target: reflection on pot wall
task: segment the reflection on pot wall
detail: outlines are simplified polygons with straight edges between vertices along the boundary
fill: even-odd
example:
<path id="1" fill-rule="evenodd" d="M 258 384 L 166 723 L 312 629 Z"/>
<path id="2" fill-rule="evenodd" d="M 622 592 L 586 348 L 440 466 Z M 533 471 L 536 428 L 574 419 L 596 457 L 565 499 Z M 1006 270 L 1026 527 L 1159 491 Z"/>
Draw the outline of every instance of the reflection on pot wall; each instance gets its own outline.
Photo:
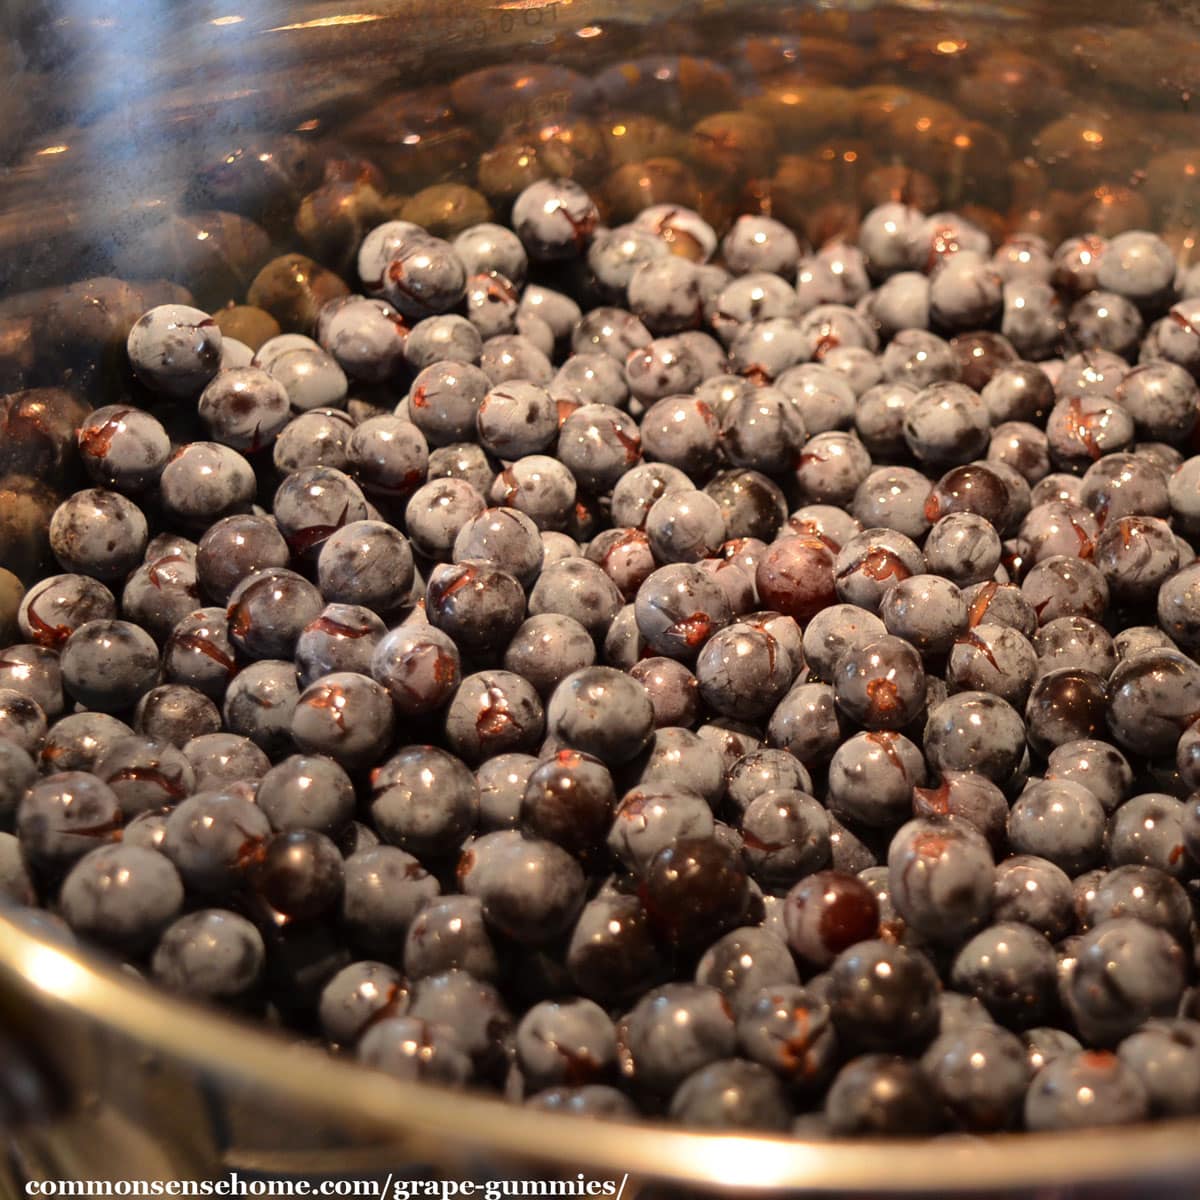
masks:
<path id="1" fill-rule="evenodd" d="M 597 192 L 612 222 L 660 199 L 697 206 L 719 230 L 741 211 L 766 211 L 804 231 L 815 244 L 854 228 L 863 209 L 894 196 L 929 211 L 954 206 L 994 235 L 1016 229 L 1056 239 L 1066 229 L 1089 227 L 1108 234 L 1153 222 L 1188 256 L 1200 191 L 1200 132 L 1189 106 L 1197 68 L 1187 18 L 1162 16 L 1137 26 L 1074 25 L 1069 5 L 1029 21 L 1019 6 L 954 6 L 952 12 L 695 4 L 616 5 L 580 0 L 497 4 L 258 5 L 243 14 L 236 3 L 180 7 L 144 2 L 128 5 L 84 3 L 8 11 L 0 205 L 0 379 L 3 391 L 85 377 L 119 393 L 107 357 L 138 311 L 187 292 L 206 309 L 242 301 L 259 268 L 283 250 L 299 250 L 337 271 L 366 227 L 400 215 L 446 233 L 505 210 L 520 187 L 543 175 L 569 175 Z M 729 11 L 736 9 L 739 34 L 729 39 Z M 91 280 L 66 292 L 46 287 Z"/>
<path id="2" fill-rule="evenodd" d="M 1156 218 L 1182 239 L 1194 205 L 1196 122 L 1189 109 L 1197 68 L 1184 18 L 1162 18 L 1133 27 L 1073 24 L 1069 5 L 1024 22 L 1020 6 L 956 6 L 949 12 L 704 4 L 607 5 L 583 0 L 497 4 L 257 5 L 243 14 L 236 3 L 180 6 L 142 2 L 44 4 L 35 15 L 9 5 L 2 146 L 9 167 L 0 192 L 7 292 L 104 273 L 193 279 L 200 264 L 217 273 L 207 303 L 232 296 L 264 251 L 263 230 L 279 245 L 337 254 L 341 241 L 322 216 L 347 232 L 381 212 L 444 208 L 443 221 L 465 221 L 489 207 L 500 212 L 522 182 L 553 172 L 601 186 L 615 220 L 652 196 L 699 201 L 713 220 L 764 207 L 800 223 L 816 241 L 847 227 L 860 205 L 901 192 L 923 207 L 979 205 L 989 230 L 1003 222 L 1050 235 L 1078 221 L 1108 233 Z M 414 198 L 430 185 L 470 185 L 476 194 Z M 731 9 L 737 9 L 738 37 L 728 38 Z"/>

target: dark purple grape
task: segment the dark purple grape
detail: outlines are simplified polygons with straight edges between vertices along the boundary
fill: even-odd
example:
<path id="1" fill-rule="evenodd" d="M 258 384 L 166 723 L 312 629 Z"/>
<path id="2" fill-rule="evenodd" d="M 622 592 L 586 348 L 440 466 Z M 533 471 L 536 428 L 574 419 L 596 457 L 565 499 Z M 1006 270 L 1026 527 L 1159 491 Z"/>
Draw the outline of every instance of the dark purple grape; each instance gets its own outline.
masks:
<path id="1" fill-rule="evenodd" d="M 312 919 L 327 912 L 341 900 L 344 883 L 343 857 L 335 844 L 325 835 L 310 829 L 297 829 L 272 835 L 257 853 L 252 872 L 251 886 L 273 909 L 287 917 L 298 919 Z"/>
<path id="2" fill-rule="evenodd" d="M 684 837 L 661 849 L 651 860 L 639 891 L 652 925 L 667 943 L 682 947 L 696 946 L 710 940 L 714 933 L 738 923 L 749 906 L 749 885 L 745 871 L 725 845 L 717 841 Z"/>

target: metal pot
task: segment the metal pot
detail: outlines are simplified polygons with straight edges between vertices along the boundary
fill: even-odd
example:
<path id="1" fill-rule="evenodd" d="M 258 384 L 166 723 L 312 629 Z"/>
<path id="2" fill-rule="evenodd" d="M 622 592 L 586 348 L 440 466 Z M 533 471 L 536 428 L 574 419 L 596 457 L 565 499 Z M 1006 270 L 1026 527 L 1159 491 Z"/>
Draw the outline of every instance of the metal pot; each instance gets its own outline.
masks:
<path id="1" fill-rule="evenodd" d="M 0 108 L 0 390 L 81 380 L 102 395 L 115 371 L 107 352 L 124 338 L 116 281 L 165 277 L 187 285 L 196 259 L 161 234 L 176 213 L 196 204 L 197 169 L 257 145 L 252 132 L 288 135 L 297 154 L 323 137 L 340 137 L 352 112 L 351 151 L 382 154 L 415 184 L 475 176 L 476 158 L 496 129 L 484 105 L 473 128 L 430 111 L 406 136 L 387 124 L 393 93 L 442 84 L 481 64 L 533 60 L 587 72 L 623 56 L 677 48 L 725 53 L 731 32 L 761 26 L 766 75 L 804 67 L 819 80 L 859 70 L 858 86 L 899 72 L 936 97 L 955 97 L 973 78 L 997 88 L 996 120 L 1010 131 L 1035 120 L 1045 127 L 1032 165 L 1012 177 L 972 158 L 970 143 L 932 146 L 948 204 L 975 200 L 1001 214 L 1039 171 L 1053 178 L 1048 198 L 1105 183 L 1099 206 L 1137 203 L 1112 192 L 1126 136 L 1149 139 L 1133 168 L 1170 146 L 1200 146 L 1200 120 L 1189 112 L 1192 84 L 1200 84 L 1194 9 L 1167 1 L 1137 5 L 917 3 L 901 11 L 857 0 L 830 9 L 798 5 L 762 9 L 740 0 L 414 0 L 315 0 L 196 6 L 45 1 L 0 6 L 0 58 L 10 73 Z M 1071 1136 L 958 1137 L 920 1143 L 810 1143 L 788 1138 L 700 1135 L 655 1125 L 597 1124 L 524 1110 L 487 1098 L 401 1084 L 259 1027 L 199 1009 L 53 943 L 0 914 L 0 1112 L 4 1119 L 0 1190 L 15 1197 L 28 1179 L 202 1178 L 233 1169 L 245 1177 L 497 1179 L 552 1176 L 625 1180 L 624 1195 L 661 1190 L 787 1192 L 808 1197 L 987 1196 L 1055 1200 L 1112 1197 L 1194 1197 L 1200 1185 L 1200 1121 Z M 571 116 L 577 99 L 568 87 L 539 89 L 528 99 L 516 82 L 502 123 Z M 1046 54 L 1054 69 L 1005 94 L 1002 55 L 1013 47 Z M 1149 204 L 1184 239 L 1196 200 L 1165 185 Z M 1102 117 L 1096 128 L 1052 125 L 1071 104 Z M 872 135 L 887 145 L 897 130 L 881 98 Z M 830 33 L 873 49 L 851 66 Z M 808 147 L 821 140 L 798 122 L 789 135 Z M 842 157 L 829 174 L 840 189 L 853 158 Z"/>
<path id="2" fill-rule="evenodd" d="M 974 1197 L 1084 1200 L 1194 1197 L 1200 1170 L 1200 1122 L 1190 1121 L 1084 1134 L 944 1138 L 934 1142 L 812 1143 L 789 1138 L 694 1134 L 648 1124 L 601 1123 L 525 1110 L 494 1100 L 426 1086 L 408 1086 L 277 1035 L 184 1002 L 33 936 L 11 920 L 0 917 L 0 1102 L 7 1152 L 0 1173 L 6 1195 L 20 1195 L 27 1179 L 203 1179 L 235 1171 L 245 1179 L 477 1180 L 586 1178 L 625 1184 L 625 1195 L 706 1192 L 787 1193 L 807 1198 Z"/>

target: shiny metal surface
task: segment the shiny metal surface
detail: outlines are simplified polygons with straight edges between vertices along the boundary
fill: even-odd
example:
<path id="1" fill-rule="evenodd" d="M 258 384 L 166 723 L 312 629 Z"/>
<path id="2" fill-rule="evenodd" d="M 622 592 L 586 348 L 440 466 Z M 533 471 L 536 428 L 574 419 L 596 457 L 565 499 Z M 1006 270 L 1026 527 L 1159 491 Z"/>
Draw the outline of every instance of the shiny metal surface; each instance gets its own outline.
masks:
<path id="1" fill-rule="evenodd" d="M 781 1138 L 699 1135 L 651 1125 L 603 1124 L 528 1112 L 496 1101 L 428 1087 L 409 1087 L 184 1003 L 46 944 L 0 916 L 0 1017 L 8 1044 L 0 1057 L 0 1101 L 6 1114 L 10 1176 L 108 1178 L 203 1178 L 219 1168 L 286 1176 L 376 1177 L 395 1171 L 413 1178 L 426 1171 L 459 1178 L 587 1175 L 604 1179 L 630 1174 L 631 1194 L 667 1183 L 687 1190 L 798 1193 L 807 1196 L 1035 1196 L 1040 1200 L 1093 1197 L 1194 1197 L 1200 1174 L 1200 1121 L 1084 1135 L 940 1139 L 936 1142 L 824 1144 Z"/>
<path id="2" fill-rule="evenodd" d="M 248 132 L 288 132 L 315 139 L 330 131 L 333 121 L 393 93 L 445 82 L 464 70 L 504 61 L 547 60 L 586 71 L 619 49 L 621 39 L 664 22 L 703 22 L 714 39 L 737 30 L 737 13 L 763 9 L 762 0 L 390 0 L 223 0 L 185 6 L 166 0 L 37 0 L 0 3 L 0 63 L 9 81 L 0 103 L 0 295 L 106 274 L 136 273 L 138 237 L 177 209 L 195 165 L 231 148 Z M 1121 0 L 1048 4 L 1030 0 L 891 0 L 890 4 L 951 21 L 958 12 L 985 24 L 987 43 L 1002 48 L 1061 28 L 1088 70 L 1113 84 L 1100 90 L 1119 110 L 1124 73 L 1143 69 L 1148 50 L 1168 89 L 1200 87 L 1192 48 L 1200 32 L 1200 9 L 1178 0 L 1158 0 L 1138 7 L 1137 40 L 1129 46 L 1103 31 L 1129 25 L 1134 12 Z M 877 0 L 796 4 L 828 16 L 848 32 L 875 28 Z M 469 147 L 444 175 L 467 175 L 475 150 Z M 517 99 L 507 115 L 512 121 L 538 114 Z M 682 48 L 668 36 L 656 49 L 666 52 Z M 42 48 L 37 56 L 16 48 L 31 44 Z"/>
<path id="3" fill-rule="evenodd" d="M 11 83 L 0 98 L 0 159 L 12 158 L 0 179 L 0 294 L 104 273 L 124 264 L 121 251 L 176 208 L 195 164 L 233 147 L 245 132 L 286 131 L 317 138 L 327 130 L 331 115 L 368 109 L 373 99 L 445 80 L 475 65 L 552 53 L 564 36 L 614 17 L 633 27 L 706 7 L 676 0 L 645 0 L 633 7 L 613 0 L 275 0 L 180 5 L 167 0 L 136 0 L 124 5 L 108 0 L 45 0 L 29 5 L 10 0 L 0 7 L 0 67 L 8 64 Z M 25 59 L 12 47 L 32 28 L 46 48 L 45 62 Z"/>
<path id="4" fill-rule="evenodd" d="M 940 1139 L 933 1143 L 817 1144 L 788 1139 L 697 1135 L 651 1125 L 596 1124 L 524 1111 L 492 1099 L 400 1084 L 270 1032 L 189 1006 L 134 979 L 43 943 L 0 914 L 0 1194 L 17 1195 L 28 1178 L 200 1178 L 227 1169 L 304 1176 L 439 1172 L 455 1178 L 585 1173 L 609 1179 L 631 1174 L 630 1190 L 787 1192 L 808 1197 L 987 1196 L 1055 1200 L 1193 1198 L 1200 1193 L 1200 1121 L 1084 1135 Z M 534 56 L 585 64 L 594 50 L 578 30 L 602 27 L 612 17 L 633 25 L 690 16 L 736 25 L 738 0 L 648 0 L 633 6 L 617 0 L 385 0 L 177 4 L 162 0 L 84 0 L 68 3 L 0 4 L 0 59 L 10 82 L 0 97 L 0 150 L 8 164 L 0 177 L 0 317 L 19 321 L 38 311 L 47 287 L 136 268 L 138 239 L 176 209 L 196 161 L 253 130 L 315 132 L 345 105 L 440 79 L 468 64 Z M 1129 18 L 1130 4 L 966 4 L 958 7 L 986 17 L 998 45 L 1014 29 Z M 1200 86 L 1194 4 L 1144 5 L 1145 28 L 1169 49 L 1167 73 Z M 1118 106 L 1128 56 L 1097 36 L 1079 41 Z M 45 31 L 46 57 L 19 59 L 11 48 L 32 29 Z M 848 23 L 872 20 L 871 3 L 828 4 Z M 956 7 L 912 0 L 918 12 Z"/>

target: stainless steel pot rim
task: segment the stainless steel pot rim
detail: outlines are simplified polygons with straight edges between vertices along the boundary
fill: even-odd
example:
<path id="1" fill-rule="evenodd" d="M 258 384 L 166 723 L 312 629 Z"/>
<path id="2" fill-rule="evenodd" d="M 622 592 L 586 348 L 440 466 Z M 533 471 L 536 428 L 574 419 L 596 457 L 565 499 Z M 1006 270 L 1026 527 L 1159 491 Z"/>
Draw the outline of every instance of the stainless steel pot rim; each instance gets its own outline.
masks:
<path id="1" fill-rule="evenodd" d="M 0 914 L 0 995 L 24 992 L 44 995 L 50 1012 L 58 1005 L 137 1044 L 144 1053 L 175 1060 L 269 1095 L 282 1106 L 365 1125 L 377 1132 L 379 1140 L 452 1142 L 476 1152 L 493 1152 L 555 1170 L 604 1178 L 630 1177 L 737 1190 L 869 1190 L 878 1195 L 920 1195 L 947 1187 L 974 1191 L 1134 1180 L 1143 1188 L 1156 1178 L 1200 1177 L 1200 1120 L 1188 1120 L 1074 1134 L 958 1136 L 918 1141 L 806 1142 L 784 1137 L 692 1133 L 649 1123 L 597 1122 L 566 1115 L 530 1112 L 495 1099 L 424 1085 L 409 1085 L 288 1040 L 282 1035 L 184 1001 L 35 936 Z"/>

